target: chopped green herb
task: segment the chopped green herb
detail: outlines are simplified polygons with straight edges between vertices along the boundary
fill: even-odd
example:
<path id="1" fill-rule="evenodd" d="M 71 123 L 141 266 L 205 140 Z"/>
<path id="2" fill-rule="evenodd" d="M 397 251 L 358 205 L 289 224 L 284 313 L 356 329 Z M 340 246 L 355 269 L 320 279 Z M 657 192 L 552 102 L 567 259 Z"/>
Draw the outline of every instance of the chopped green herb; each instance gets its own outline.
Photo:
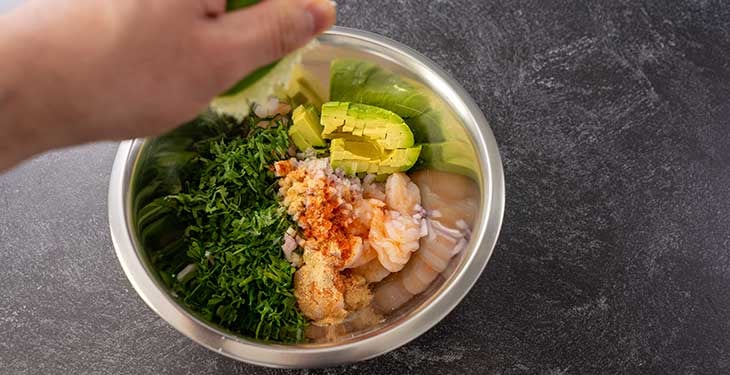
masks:
<path id="1" fill-rule="evenodd" d="M 160 250 L 151 253 L 151 257 L 165 281 L 183 302 L 203 317 L 228 329 L 259 339 L 286 342 L 302 341 L 306 320 L 298 311 L 293 293 L 293 277 L 295 269 L 284 259 L 281 248 L 284 232 L 293 225 L 285 211 L 276 199 L 277 187 L 276 179 L 270 167 L 276 161 L 288 158 L 289 140 L 286 127 L 276 120 L 267 130 L 252 125 L 256 119 L 250 118 L 241 126 L 232 128 L 222 135 L 200 139 L 188 147 L 187 165 L 182 168 L 184 176 L 178 191 L 153 201 L 139 211 L 138 218 L 147 225 L 140 231 L 152 238 L 174 215 L 174 221 L 183 224 L 183 247 L 178 240 Z M 159 212 L 166 212 L 170 215 L 160 217 Z"/>

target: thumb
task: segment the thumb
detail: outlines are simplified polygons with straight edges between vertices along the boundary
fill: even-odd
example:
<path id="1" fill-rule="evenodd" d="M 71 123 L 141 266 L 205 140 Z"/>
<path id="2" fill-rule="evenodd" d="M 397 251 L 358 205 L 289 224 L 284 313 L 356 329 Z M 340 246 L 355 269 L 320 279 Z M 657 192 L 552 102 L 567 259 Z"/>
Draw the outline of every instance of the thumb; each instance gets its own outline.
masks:
<path id="1" fill-rule="evenodd" d="M 303 46 L 317 35 L 331 27 L 336 19 L 335 2 L 328 0 L 266 0 L 251 7 L 226 14 L 219 19 L 219 24 L 226 32 L 236 36 L 231 38 L 236 49 L 247 52 L 246 61 L 241 61 L 242 69 L 251 70 L 270 63 Z"/>

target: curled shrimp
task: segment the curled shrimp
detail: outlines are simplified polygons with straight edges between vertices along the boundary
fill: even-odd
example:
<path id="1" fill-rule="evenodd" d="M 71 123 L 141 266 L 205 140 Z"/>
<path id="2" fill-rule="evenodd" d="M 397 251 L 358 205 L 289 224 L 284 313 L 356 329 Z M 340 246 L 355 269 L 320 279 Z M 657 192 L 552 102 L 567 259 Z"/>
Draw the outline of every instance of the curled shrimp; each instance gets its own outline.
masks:
<path id="1" fill-rule="evenodd" d="M 391 272 L 398 272 L 403 268 L 410 258 L 412 253 L 419 249 L 419 240 L 421 236 L 421 225 L 419 221 L 413 217 L 399 214 L 397 211 L 382 210 L 375 212 L 369 234 L 369 242 L 371 247 L 376 251 L 378 259 L 383 266 L 385 268 Z"/>
<path id="2" fill-rule="evenodd" d="M 422 204 L 423 208 L 432 213 L 432 217 L 439 220 L 444 225 L 454 227 L 462 219 L 470 228 L 474 223 L 479 202 L 479 192 L 478 187 L 470 178 L 455 174 L 433 170 L 418 171 L 412 175 L 413 182 L 417 184 L 421 192 Z"/>
<path id="3" fill-rule="evenodd" d="M 417 214 L 422 210 L 420 206 L 421 194 L 417 185 L 411 181 L 409 177 L 402 173 L 397 173 L 388 177 L 381 195 L 384 200 L 373 198 L 359 200 L 354 204 L 353 211 L 355 219 L 349 229 L 350 234 L 369 238 L 363 245 L 354 247 L 352 258 L 345 264 L 344 268 L 355 268 L 366 264 L 377 257 L 382 266 L 390 272 L 396 272 L 402 269 L 419 246 L 419 239 L 425 234 L 421 224 L 422 219 Z M 371 182 L 372 178 L 366 178 L 365 185 L 374 191 L 379 192 L 381 188 Z"/>
<path id="4" fill-rule="evenodd" d="M 398 212 L 404 215 L 412 215 L 416 213 L 421 203 L 421 194 L 418 186 L 406 175 L 402 173 L 395 173 L 388 177 L 385 187 L 385 192 L 386 202 L 389 208 Z"/>
<path id="5" fill-rule="evenodd" d="M 473 225 L 479 196 L 477 186 L 470 180 L 465 177 L 443 172 L 427 170 L 413 174 L 413 179 L 422 194 L 420 203 L 430 216 L 426 221 L 428 229 L 428 236 L 420 240 L 420 247 L 401 272 L 391 275 L 375 288 L 373 302 L 376 309 L 381 312 L 388 313 L 400 308 L 415 296 L 427 290 L 434 280 L 452 264 L 452 260 L 467 244 L 469 237 L 469 229 Z M 402 209 L 412 206 L 414 202 L 388 202 L 389 207 L 393 205 Z M 386 192 L 404 188 L 403 184 L 390 186 L 390 191 L 386 182 Z"/>
<path id="6" fill-rule="evenodd" d="M 355 202 L 353 209 L 354 220 L 348 227 L 348 233 L 357 239 L 352 248 L 352 255 L 344 264 L 342 268 L 355 268 L 364 265 L 377 257 L 376 251 L 370 246 L 370 242 L 362 239 L 368 237 L 373 216 L 381 212 L 385 206 L 385 203 L 376 199 L 363 199 Z"/>
<path id="7" fill-rule="evenodd" d="M 349 226 L 348 230 L 351 234 L 361 236 L 367 236 L 372 221 L 376 211 L 382 211 L 386 204 L 382 201 L 377 199 L 362 199 L 355 202 L 353 209 L 353 214 L 354 218 L 353 223 Z"/>
<path id="8" fill-rule="evenodd" d="M 383 266 L 378 259 L 374 259 L 369 262 L 361 266 L 352 269 L 354 272 L 362 276 L 370 283 L 374 283 L 379 282 L 386 278 L 391 272 L 383 267 Z"/>
<path id="9" fill-rule="evenodd" d="M 397 173 L 388 177 L 385 186 L 385 195 L 387 208 L 374 209 L 370 212 L 371 216 L 368 241 L 377 254 L 378 259 L 384 268 L 391 272 L 399 272 L 408 262 L 412 253 L 419 249 L 419 239 L 424 235 L 421 224 L 421 218 L 414 215 L 420 210 L 420 192 L 417 186 L 404 173 Z"/>
<path id="10" fill-rule="evenodd" d="M 423 239 L 419 250 L 410 260 L 401 272 L 397 273 L 376 288 L 374 295 L 374 302 L 379 311 L 386 313 L 395 310 L 403 305 L 416 295 L 426 290 L 448 265 L 455 254 L 454 250 L 465 237 L 467 233 L 456 230 L 457 236 L 450 230 L 435 230 L 428 237 Z"/>
<path id="11" fill-rule="evenodd" d="M 351 256 L 345 260 L 341 268 L 342 269 L 354 268 L 362 266 L 368 263 L 377 257 L 377 254 L 368 241 L 363 241 L 361 237 L 353 236 L 351 239 Z"/>

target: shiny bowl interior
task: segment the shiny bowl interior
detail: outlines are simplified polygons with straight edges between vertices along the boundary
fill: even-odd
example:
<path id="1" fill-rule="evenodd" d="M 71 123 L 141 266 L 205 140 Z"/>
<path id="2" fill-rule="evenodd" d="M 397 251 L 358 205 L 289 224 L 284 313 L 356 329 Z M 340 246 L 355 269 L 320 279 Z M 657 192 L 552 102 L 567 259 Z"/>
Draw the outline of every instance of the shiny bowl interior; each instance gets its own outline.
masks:
<path id="1" fill-rule="evenodd" d="M 319 367 L 353 362 L 374 357 L 398 347 L 415 338 L 433 326 L 456 306 L 478 278 L 487 263 L 498 236 L 504 208 L 504 187 L 501 162 L 497 146 L 486 119 L 468 94 L 450 77 L 426 58 L 407 47 L 374 34 L 337 27 L 319 38 L 319 45 L 304 56 L 303 65 L 310 70 L 328 87 L 328 68 L 332 58 L 351 57 L 372 61 L 387 69 L 420 83 L 437 97 L 447 120 L 457 124 L 471 142 L 473 155 L 479 167 L 477 182 L 480 193 L 480 200 L 470 242 L 466 249 L 453 259 L 449 267 L 427 290 L 388 316 L 382 324 L 360 332 L 353 332 L 335 341 L 325 343 L 288 345 L 265 343 L 236 335 L 201 319 L 174 298 L 153 268 L 136 224 L 139 206 L 152 198 L 145 191 L 145 176 L 148 160 L 164 150 L 159 145 L 162 138 L 125 141 L 120 146 L 112 173 L 109 195 L 109 216 L 112 235 L 118 257 L 131 283 L 143 299 L 156 313 L 181 332 L 202 345 L 229 357 L 255 364 L 277 367 Z M 174 175 L 174 164 L 169 172 Z"/>

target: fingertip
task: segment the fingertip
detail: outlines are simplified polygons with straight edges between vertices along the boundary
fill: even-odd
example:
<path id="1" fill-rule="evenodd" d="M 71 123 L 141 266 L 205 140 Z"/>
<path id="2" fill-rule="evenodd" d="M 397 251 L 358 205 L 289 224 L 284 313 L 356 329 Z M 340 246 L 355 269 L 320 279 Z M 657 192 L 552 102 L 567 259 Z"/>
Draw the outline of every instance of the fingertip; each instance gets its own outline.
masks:
<path id="1" fill-rule="evenodd" d="M 309 12 L 313 19 L 314 31 L 314 35 L 324 32 L 335 24 L 336 20 L 336 2 L 329 0 L 312 0 L 306 7 L 307 12 Z"/>
<path id="2" fill-rule="evenodd" d="M 220 52 L 214 54 L 224 66 L 232 66 L 229 70 L 239 75 L 270 63 L 303 46 L 313 38 L 332 26 L 336 20 L 336 4 L 328 0 L 265 0 L 244 9 L 227 13 L 216 19 L 210 33 L 217 36 L 214 49 Z"/>
<path id="3" fill-rule="evenodd" d="M 212 18 L 216 18 L 220 16 L 225 13 L 226 9 L 226 0 L 202 0 L 203 11 L 207 17 Z"/>

